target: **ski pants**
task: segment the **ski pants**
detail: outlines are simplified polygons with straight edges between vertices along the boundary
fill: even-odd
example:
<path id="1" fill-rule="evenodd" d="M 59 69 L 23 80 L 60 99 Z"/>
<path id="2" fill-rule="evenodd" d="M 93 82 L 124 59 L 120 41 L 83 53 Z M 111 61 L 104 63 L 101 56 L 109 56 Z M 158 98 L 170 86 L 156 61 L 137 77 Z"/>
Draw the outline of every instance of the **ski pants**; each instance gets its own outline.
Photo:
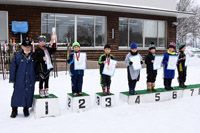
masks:
<path id="1" fill-rule="evenodd" d="M 81 93 L 82 91 L 83 77 L 83 75 L 75 75 L 71 77 L 72 87 L 72 93 Z"/>

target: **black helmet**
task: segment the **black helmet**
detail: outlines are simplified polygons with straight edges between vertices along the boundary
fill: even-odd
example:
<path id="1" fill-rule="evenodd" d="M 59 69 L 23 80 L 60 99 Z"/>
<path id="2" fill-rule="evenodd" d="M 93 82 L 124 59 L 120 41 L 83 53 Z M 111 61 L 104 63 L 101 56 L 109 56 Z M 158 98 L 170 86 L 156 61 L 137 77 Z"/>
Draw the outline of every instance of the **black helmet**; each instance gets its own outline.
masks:
<path id="1" fill-rule="evenodd" d="M 26 37 L 22 43 L 22 45 L 26 47 L 27 46 L 32 46 L 31 41 L 30 42 L 29 37 Z"/>

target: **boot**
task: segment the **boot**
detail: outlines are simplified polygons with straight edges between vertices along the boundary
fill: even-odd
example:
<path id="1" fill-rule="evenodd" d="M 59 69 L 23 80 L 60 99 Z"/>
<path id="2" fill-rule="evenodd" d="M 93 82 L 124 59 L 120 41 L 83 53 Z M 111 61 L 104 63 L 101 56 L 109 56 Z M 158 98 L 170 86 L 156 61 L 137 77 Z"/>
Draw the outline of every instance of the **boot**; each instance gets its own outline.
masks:
<path id="1" fill-rule="evenodd" d="M 44 89 L 40 89 L 39 92 L 40 97 L 43 98 L 45 97 L 45 93 Z"/>
<path id="2" fill-rule="evenodd" d="M 107 95 L 106 90 L 107 89 L 103 88 L 103 95 L 106 96 Z"/>
<path id="3" fill-rule="evenodd" d="M 135 90 L 131 89 L 130 91 L 129 89 L 129 94 L 132 95 L 136 95 L 136 94 Z"/>
<path id="4" fill-rule="evenodd" d="M 17 107 L 12 107 L 12 111 L 10 116 L 11 118 L 15 118 L 18 114 L 18 112 Z"/>
<path id="5" fill-rule="evenodd" d="M 79 92 L 78 95 L 81 96 L 83 95 L 82 92 Z"/>
<path id="6" fill-rule="evenodd" d="M 107 90 L 107 95 L 110 95 L 110 87 L 108 85 Z"/>
<path id="7" fill-rule="evenodd" d="M 155 88 L 155 82 L 153 82 L 151 83 L 152 89 L 150 90 L 155 91 L 157 91 L 153 88 Z"/>
<path id="8" fill-rule="evenodd" d="M 152 86 L 151 82 L 147 82 L 147 89 L 148 91 L 152 91 Z"/>
<path id="9" fill-rule="evenodd" d="M 173 90 L 173 88 L 171 86 L 171 80 L 169 79 L 164 79 L 164 82 L 165 90 Z"/>
<path id="10" fill-rule="evenodd" d="M 179 85 L 179 87 L 184 88 L 185 87 L 183 82 L 180 82 Z"/>
<path id="11" fill-rule="evenodd" d="M 23 112 L 25 117 L 28 117 L 29 115 L 29 108 L 28 107 L 24 107 Z"/>
<path id="12" fill-rule="evenodd" d="M 110 95 L 110 89 L 107 89 L 107 95 Z"/>
<path id="13" fill-rule="evenodd" d="M 45 97 L 49 97 L 49 95 L 48 88 L 46 88 L 45 90 L 44 88 L 44 93 Z"/>

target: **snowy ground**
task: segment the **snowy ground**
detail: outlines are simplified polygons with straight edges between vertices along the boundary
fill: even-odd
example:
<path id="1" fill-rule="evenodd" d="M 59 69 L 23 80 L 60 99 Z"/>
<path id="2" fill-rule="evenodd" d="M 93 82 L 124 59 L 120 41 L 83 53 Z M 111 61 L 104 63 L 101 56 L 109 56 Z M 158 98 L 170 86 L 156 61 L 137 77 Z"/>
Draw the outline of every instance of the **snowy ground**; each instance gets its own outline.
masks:
<path id="1" fill-rule="evenodd" d="M 71 92 L 71 84 L 69 75 L 65 75 L 65 72 L 59 72 L 59 77 L 54 79 L 52 76 L 50 82 L 50 92 L 53 93 L 59 97 L 59 103 L 61 112 L 61 116 L 54 118 L 54 117 L 35 120 L 32 112 L 29 118 L 24 118 L 22 111 L 22 109 L 19 109 L 19 115 L 14 120 L 9 117 L 11 112 L 10 103 L 10 99 L 13 91 L 12 84 L 8 84 L 8 80 L 4 81 L 2 79 L 2 75 L 0 75 L 0 92 L 1 96 L 0 101 L 0 133 L 7 133 L 13 132 L 18 133 L 30 133 L 43 132 L 54 133 L 67 132 L 82 133 L 80 132 L 89 133 L 124 133 L 128 132 L 143 133 L 190 133 L 188 132 L 199 133 L 200 129 L 199 122 L 200 124 L 200 96 L 179 99 L 171 101 L 155 103 L 151 103 L 136 105 L 129 105 L 119 99 L 119 92 L 128 90 L 127 75 L 126 69 L 117 69 L 112 80 L 111 88 L 112 92 L 116 94 L 116 100 L 117 104 L 116 107 L 106 109 L 96 106 L 94 97 L 96 92 L 102 91 L 99 82 L 100 81 L 99 70 L 95 69 L 92 70 L 86 70 L 84 78 L 83 91 L 91 94 L 92 107 L 90 111 L 79 113 L 73 113 L 66 109 L 66 93 Z M 200 84 L 200 59 L 196 56 L 191 58 L 190 65 L 188 68 L 188 75 L 186 84 Z M 141 69 L 141 78 L 137 85 L 136 90 L 141 90 L 146 88 L 146 69 Z M 163 80 L 162 78 L 163 70 L 159 70 L 156 83 L 156 88 L 163 87 Z M 176 78 L 172 82 L 173 86 L 178 85 Z M 35 94 L 38 94 L 38 82 L 36 85 Z"/>

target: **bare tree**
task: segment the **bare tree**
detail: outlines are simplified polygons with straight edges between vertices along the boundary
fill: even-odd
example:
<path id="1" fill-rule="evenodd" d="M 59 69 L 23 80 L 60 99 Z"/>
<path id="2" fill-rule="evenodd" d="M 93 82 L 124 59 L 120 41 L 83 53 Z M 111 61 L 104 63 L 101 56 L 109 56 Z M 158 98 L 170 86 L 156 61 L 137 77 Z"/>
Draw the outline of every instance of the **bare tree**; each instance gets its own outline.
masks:
<path id="1" fill-rule="evenodd" d="M 200 38 L 200 7 L 197 5 L 195 5 L 195 1 L 193 0 L 179 0 L 177 4 L 177 9 L 178 11 L 187 12 L 191 12 L 195 14 L 195 15 L 188 18 L 181 18 L 177 19 L 178 23 L 177 28 L 177 40 L 178 42 L 182 42 L 186 43 L 187 42 L 187 38 L 190 38 L 192 41 L 192 45 L 195 46 L 196 46 L 197 42 L 196 43 L 197 38 Z"/>

